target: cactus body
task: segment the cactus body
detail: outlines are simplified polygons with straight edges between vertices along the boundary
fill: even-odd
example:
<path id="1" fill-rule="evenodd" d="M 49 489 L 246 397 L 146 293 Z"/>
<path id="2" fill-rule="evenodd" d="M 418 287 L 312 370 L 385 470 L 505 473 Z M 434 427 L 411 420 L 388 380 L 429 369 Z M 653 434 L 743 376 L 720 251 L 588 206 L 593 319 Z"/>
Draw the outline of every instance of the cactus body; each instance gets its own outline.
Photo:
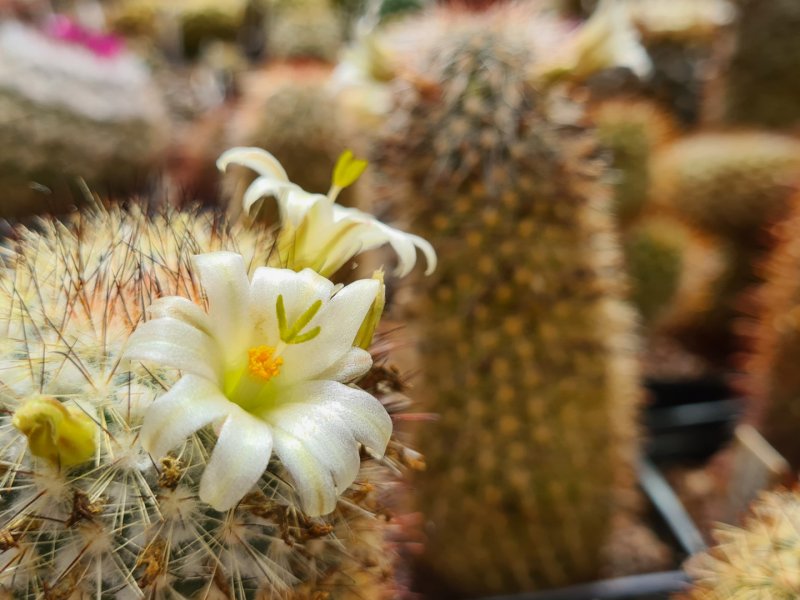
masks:
<path id="1" fill-rule="evenodd" d="M 759 246 L 763 227 L 786 215 L 791 195 L 800 177 L 800 142 L 790 137 L 758 132 L 702 133 L 684 138 L 667 147 L 655 157 L 651 170 L 654 176 L 653 189 L 654 201 L 675 210 L 701 229 L 713 232 L 750 247 Z"/>
<path id="2" fill-rule="evenodd" d="M 264 263 L 272 243 L 266 231 L 230 227 L 211 214 L 166 211 L 150 218 L 139 212 L 100 211 L 80 216 L 67 225 L 43 220 L 36 231 L 21 229 L 15 242 L 3 250 L 4 265 L 0 277 L 2 389 L 0 393 L 0 479 L 4 493 L 0 501 L 0 590 L 19 598 L 191 598 L 385 598 L 391 592 L 391 569 L 377 497 L 392 477 L 387 466 L 365 457 L 356 483 L 341 499 L 336 511 L 327 517 L 310 519 L 302 513 L 287 475 L 275 460 L 253 490 L 237 507 L 221 513 L 213 510 L 198 499 L 198 482 L 216 438 L 210 429 L 200 430 L 177 451 L 164 457 L 149 457 L 136 441 L 144 410 L 178 378 L 173 370 L 120 360 L 128 336 L 154 298 L 172 293 L 203 302 L 189 258 L 195 253 L 224 249 L 240 252 L 253 267 Z M 97 424 L 96 451 L 88 462 L 70 467 L 48 459 L 46 441 L 30 448 L 20 430 L 30 431 L 43 415 L 52 421 L 59 413 L 50 405 L 17 410 L 32 396 L 62 405 L 64 414 L 86 414 Z M 75 428 L 60 429 L 67 440 L 82 434 Z"/>
<path id="3" fill-rule="evenodd" d="M 217 2 L 213 0 L 179 0 L 166 4 L 153 0 L 123 0 L 111 7 L 109 14 L 111 25 L 115 30 L 127 35 L 141 36 L 165 43 L 173 43 L 177 33 L 182 44 L 182 51 L 195 57 L 204 45 L 215 40 L 236 40 L 244 22 L 247 5 L 247 0 L 229 0 L 225 2 Z"/>
<path id="4" fill-rule="evenodd" d="M 654 203 L 675 212 L 694 226 L 720 238 L 723 246 L 722 254 L 726 267 L 715 286 L 715 292 L 704 309 L 697 310 L 698 305 L 676 320 L 675 334 L 691 348 L 701 352 L 714 361 L 727 361 L 731 352 L 739 349 L 739 343 L 732 329 L 733 320 L 741 314 L 743 293 L 760 280 L 753 268 L 773 243 L 768 226 L 783 219 L 789 210 L 792 196 L 800 180 L 800 143 L 791 137 L 759 132 L 703 133 L 684 138 L 666 147 L 655 156 L 652 163 Z"/>
<path id="5" fill-rule="evenodd" d="M 683 314 L 699 311 L 709 303 L 714 294 L 713 286 L 720 280 L 725 264 L 721 251 L 713 240 L 675 218 L 664 215 L 655 215 L 643 218 L 624 232 L 623 246 L 632 288 L 631 301 L 638 309 L 647 325 L 658 328 L 660 323 L 667 322 Z"/>
<path id="6" fill-rule="evenodd" d="M 7 22 L 0 26 L 0 145 L 0 188 L 3 192 L 0 202 L 0 214 L 8 216 L 41 210 L 48 201 L 46 195 L 15 201 L 7 186 L 19 189 L 32 181 L 54 187 L 66 177 L 81 177 L 103 188 L 132 185 L 147 167 L 159 159 L 166 145 L 165 110 L 143 64 L 127 53 L 107 57 L 99 56 L 79 44 L 57 41 L 17 23 Z"/>
<path id="7" fill-rule="evenodd" d="M 765 279 L 755 296 L 756 304 L 751 353 L 746 365 L 746 389 L 754 399 L 757 413 L 752 415 L 769 441 L 795 467 L 800 466 L 800 444 L 797 439 L 797 431 L 800 426 L 800 378 L 796 368 L 800 350 L 800 244 L 797 233 L 800 222 L 800 205 L 796 205 L 791 216 L 777 228 L 778 243 L 766 262 L 760 275 Z"/>
<path id="8" fill-rule="evenodd" d="M 300 2 L 276 2 L 270 20 L 267 36 L 268 49 L 271 57 L 282 59 L 312 59 L 330 63 L 335 62 L 343 40 L 342 30 L 343 26 L 339 15 L 328 0 L 308 0 Z"/>
<path id="9" fill-rule="evenodd" d="M 709 552 L 692 558 L 687 565 L 687 570 L 696 582 L 694 586 L 687 594 L 680 596 L 681 600 L 790 600 L 800 596 L 800 494 L 796 491 L 782 490 L 763 494 L 754 504 L 742 528 L 722 527 L 715 532 L 716 544 Z"/>
<path id="10" fill-rule="evenodd" d="M 614 190 L 615 194 L 615 202 L 614 211 L 620 224 L 627 224 L 641 213 L 649 198 L 650 184 L 649 161 L 654 151 L 668 142 L 674 137 L 676 128 L 669 114 L 654 103 L 644 100 L 615 99 L 603 102 L 592 108 L 591 117 L 597 129 L 597 137 L 612 153 L 612 165 L 617 172 Z"/>
<path id="11" fill-rule="evenodd" d="M 437 247 L 440 259 L 436 274 L 423 282 L 422 307 L 415 314 L 426 341 L 420 345 L 421 390 L 428 409 L 442 418 L 420 429 L 419 444 L 425 448 L 427 470 L 418 482 L 418 508 L 426 516 L 428 540 L 425 562 L 436 575 L 462 594 L 496 593 L 554 586 L 597 576 L 600 548 L 607 536 L 615 503 L 630 490 L 630 468 L 635 454 L 637 386 L 632 314 L 621 300 L 620 259 L 611 224 L 608 190 L 598 182 L 594 139 L 556 124 L 522 75 L 533 59 L 530 40 L 547 45 L 548 22 L 517 7 L 503 6 L 479 15 L 436 13 L 406 23 L 411 36 L 437 34 L 432 50 L 412 70 L 411 82 L 393 110 L 375 157 L 384 178 L 375 183 L 394 200 L 394 209 Z"/>

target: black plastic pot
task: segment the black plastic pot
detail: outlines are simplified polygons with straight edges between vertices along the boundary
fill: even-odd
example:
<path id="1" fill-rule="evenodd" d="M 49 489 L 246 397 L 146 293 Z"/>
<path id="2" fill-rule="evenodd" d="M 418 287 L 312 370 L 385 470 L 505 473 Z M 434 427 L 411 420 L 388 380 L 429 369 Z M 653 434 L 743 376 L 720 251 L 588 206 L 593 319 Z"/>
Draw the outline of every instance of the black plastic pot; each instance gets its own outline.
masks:
<path id="1" fill-rule="evenodd" d="M 732 438 L 734 428 L 739 419 L 743 404 L 741 399 L 734 397 L 728 385 L 720 378 L 707 378 L 697 380 L 675 381 L 647 381 L 646 386 L 650 392 L 652 400 L 645 410 L 644 423 L 646 430 L 646 455 L 657 464 L 702 462 L 708 459 Z"/>

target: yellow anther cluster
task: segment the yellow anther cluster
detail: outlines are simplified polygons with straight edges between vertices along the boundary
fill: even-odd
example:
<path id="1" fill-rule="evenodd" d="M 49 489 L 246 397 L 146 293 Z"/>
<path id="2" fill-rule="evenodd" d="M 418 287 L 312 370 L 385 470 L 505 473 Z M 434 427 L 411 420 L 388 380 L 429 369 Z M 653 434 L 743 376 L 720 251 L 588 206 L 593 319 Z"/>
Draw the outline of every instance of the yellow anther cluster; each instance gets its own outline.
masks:
<path id="1" fill-rule="evenodd" d="M 264 381 L 269 381 L 280 373 L 280 368 L 283 364 L 283 359 L 279 357 L 275 357 L 275 348 L 263 345 L 248 349 L 248 372 L 253 376 Z"/>

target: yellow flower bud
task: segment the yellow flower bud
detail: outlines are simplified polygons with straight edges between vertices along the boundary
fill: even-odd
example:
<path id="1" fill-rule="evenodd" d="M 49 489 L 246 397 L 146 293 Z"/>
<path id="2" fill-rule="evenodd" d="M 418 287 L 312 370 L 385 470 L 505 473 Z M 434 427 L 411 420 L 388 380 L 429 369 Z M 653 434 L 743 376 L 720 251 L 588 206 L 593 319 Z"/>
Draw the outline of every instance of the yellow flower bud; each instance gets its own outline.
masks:
<path id="1" fill-rule="evenodd" d="M 380 287 L 374 301 L 366 315 L 358 332 L 353 345 L 368 351 L 374 336 L 375 331 L 383 313 L 385 305 L 385 294 L 384 273 L 382 269 L 374 272 L 372 279 L 376 280 L 380 283 Z"/>
<path id="2" fill-rule="evenodd" d="M 90 459 L 96 448 L 95 441 L 97 426 L 91 418 L 76 407 L 67 407 L 54 398 L 45 396 L 33 396 L 18 408 L 13 417 L 13 425 L 27 437 L 31 454 L 63 467 L 77 465 Z"/>

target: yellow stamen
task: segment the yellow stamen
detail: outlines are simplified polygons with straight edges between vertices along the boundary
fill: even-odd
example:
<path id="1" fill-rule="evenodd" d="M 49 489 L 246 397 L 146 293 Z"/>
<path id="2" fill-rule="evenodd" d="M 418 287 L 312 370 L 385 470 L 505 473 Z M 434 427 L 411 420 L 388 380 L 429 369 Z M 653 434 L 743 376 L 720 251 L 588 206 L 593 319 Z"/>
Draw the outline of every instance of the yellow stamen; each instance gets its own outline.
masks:
<path id="1" fill-rule="evenodd" d="M 283 359 L 275 356 L 276 349 L 272 347 L 262 345 L 248 349 L 248 370 L 251 375 L 264 381 L 268 381 L 280 373 L 280 368 L 283 364 Z"/>

